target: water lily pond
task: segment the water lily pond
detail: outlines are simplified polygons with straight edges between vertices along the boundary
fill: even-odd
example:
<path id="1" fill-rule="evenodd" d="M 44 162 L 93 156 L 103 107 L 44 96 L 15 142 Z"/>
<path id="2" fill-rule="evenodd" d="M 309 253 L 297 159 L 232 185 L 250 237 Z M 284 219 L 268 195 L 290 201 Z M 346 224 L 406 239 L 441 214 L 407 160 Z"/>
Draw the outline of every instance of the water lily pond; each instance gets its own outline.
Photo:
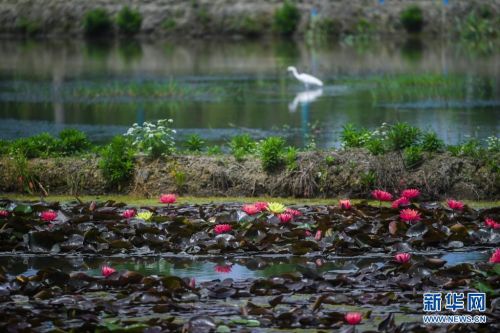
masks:
<path id="1" fill-rule="evenodd" d="M 476 55 L 462 46 L 411 39 L 407 41 L 377 41 L 351 44 L 339 42 L 318 46 L 283 41 L 277 42 L 213 42 L 193 41 L 186 43 L 123 41 L 118 42 L 48 41 L 0 41 L 2 60 L 0 64 L 0 139 L 10 139 L 32 135 L 39 132 L 56 133 L 68 126 L 82 129 L 94 141 L 105 141 L 115 135 L 124 133 L 132 123 L 172 118 L 181 137 L 195 133 L 212 143 L 224 143 L 232 136 L 246 132 L 257 138 L 278 135 L 287 137 L 289 142 L 299 147 L 307 145 L 313 136 L 320 148 L 338 146 L 338 133 L 344 124 L 353 123 L 363 127 L 374 128 L 385 122 L 407 122 L 422 128 L 436 131 L 446 143 L 455 144 L 471 136 L 481 138 L 499 134 L 500 128 L 499 116 L 500 96 L 498 89 L 498 49 L 484 55 Z M 290 64 L 319 77 L 326 83 L 322 89 L 306 89 L 285 71 Z"/>

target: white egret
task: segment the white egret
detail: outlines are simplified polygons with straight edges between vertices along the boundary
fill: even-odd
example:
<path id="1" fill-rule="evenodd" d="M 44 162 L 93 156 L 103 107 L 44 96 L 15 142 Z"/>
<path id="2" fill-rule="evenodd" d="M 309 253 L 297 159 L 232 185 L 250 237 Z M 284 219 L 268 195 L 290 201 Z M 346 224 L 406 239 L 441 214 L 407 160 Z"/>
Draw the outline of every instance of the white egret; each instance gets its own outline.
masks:
<path id="1" fill-rule="evenodd" d="M 323 86 L 323 82 L 317 78 L 311 75 L 303 73 L 298 73 L 296 68 L 292 66 L 291 66 L 287 68 L 287 71 L 292 72 L 296 79 L 301 82 L 305 84 L 305 85 L 307 89 L 309 85 L 321 86 L 319 87 Z"/>

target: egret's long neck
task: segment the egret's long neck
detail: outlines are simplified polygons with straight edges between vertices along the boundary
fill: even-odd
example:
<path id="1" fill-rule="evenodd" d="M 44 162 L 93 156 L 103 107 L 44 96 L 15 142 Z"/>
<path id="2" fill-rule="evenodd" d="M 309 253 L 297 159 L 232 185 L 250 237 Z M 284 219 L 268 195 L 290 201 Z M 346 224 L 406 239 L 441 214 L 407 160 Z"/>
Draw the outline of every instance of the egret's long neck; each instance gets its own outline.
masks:
<path id="1" fill-rule="evenodd" d="M 298 79 L 298 75 L 299 75 L 296 69 L 297 68 L 292 68 L 292 72 L 294 76 Z"/>

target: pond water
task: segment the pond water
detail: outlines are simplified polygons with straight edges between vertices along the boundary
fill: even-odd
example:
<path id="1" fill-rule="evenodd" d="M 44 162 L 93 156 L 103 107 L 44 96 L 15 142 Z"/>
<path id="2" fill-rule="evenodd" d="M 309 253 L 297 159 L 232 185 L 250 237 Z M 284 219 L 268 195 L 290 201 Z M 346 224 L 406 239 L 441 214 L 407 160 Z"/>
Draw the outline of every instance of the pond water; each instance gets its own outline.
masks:
<path id="1" fill-rule="evenodd" d="M 114 256 L 110 257 L 92 256 L 71 256 L 27 255 L 0 254 L 0 267 L 6 270 L 8 274 L 30 276 L 36 274 L 39 269 L 50 267 L 58 268 L 66 272 L 83 271 L 91 275 L 101 275 L 100 268 L 104 265 L 109 265 L 120 270 L 130 270 L 149 275 L 172 275 L 182 277 L 194 277 L 199 281 L 208 281 L 219 279 L 231 278 L 235 280 L 241 280 L 253 278 L 266 278 L 278 275 L 297 271 L 314 276 L 326 273 L 338 274 L 355 272 L 359 269 L 374 264 L 381 266 L 388 261 L 389 257 L 380 255 L 356 257 L 337 257 L 331 258 L 287 256 L 262 256 L 226 258 L 222 257 L 126 257 Z M 451 252 L 443 254 L 430 255 L 416 254 L 413 259 L 424 261 L 426 257 L 440 258 L 446 261 L 446 265 L 451 266 L 463 263 L 485 262 L 489 253 L 477 250 L 465 252 Z"/>
<path id="2" fill-rule="evenodd" d="M 285 135 L 296 146 L 306 146 L 313 137 L 320 148 L 338 146 L 339 131 L 344 124 L 351 122 L 359 126 L 374 128 L 385 122 L 404 121 L 424 129 L 433 129 L 448 143 L 455 143 L 471 136 L 482 138 L 500 133 L 500 50 L 492 50 L 485 54 L 477 54 L 475 50 L 452 42 L 411 40 L 406 41 L 332 42 L 319 46 L 280 41 L 196 41 L 182 42 L 125 40 L 92 42 L 65 40 L 0 40 L 0 139 L 11 139 L 45 131 L 55 133 L 68 126 L 85 130 L 93 141 L 103 141 L 123 132 L 133 123 L 172 117 L 182 136 L 198 132 L 208 142 L 223 143 L 231 136 L 246 132 L 257 138 L 273 135 Z M 292 65 L 325 81 L 323 89 L 306 89 L 286 72 L 286 67 Z"/>

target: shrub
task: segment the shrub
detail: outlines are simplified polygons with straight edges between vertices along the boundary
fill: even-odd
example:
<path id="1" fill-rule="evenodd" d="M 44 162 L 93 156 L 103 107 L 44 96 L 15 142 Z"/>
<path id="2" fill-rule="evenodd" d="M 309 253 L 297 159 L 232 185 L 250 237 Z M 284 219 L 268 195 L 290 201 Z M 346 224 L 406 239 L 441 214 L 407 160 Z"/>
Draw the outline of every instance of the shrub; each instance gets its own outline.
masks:
<path id="1" fill-rule="evenodd" d="M 490 38 L 494 38 L 498 33 L 497 23 L 494 20 L 487 16 L 483 16 L 475 12 L 477 11 L 473 11 L 468 14 L 466 18 L 457 19 L 457 28 L 460 38 L 467 41 L 480 42 L 478 41 L 486 40 Z"/>
<path id="2" fill-rule="evenodd" d="M 288 1 L 285 1 L 281 8 L 277 9 L 274 15 L 274 22 L 273 26 L 275 30 L 279 33 L 283 35 L 292 35 L 295 31 L 298 24 L 300 20 L 300 13 L 298 8 L 293 4 Z"/>
<path id="3" fill-rule="evenodd" d="M 98 8 L 98 9 L 91 10 L 86 13 L 84 17 L 84 22 L 83 22 L 85 34 L 88 36 L 96 36 L 100 35 L 107 34 L 111 31 L 112 27 L 112 22 L 110 17 L 106 10 Z"/>
<path id="4" fill-rule="evenodd" d="M 262 166 L 264 170 L 270 172 L 275 170 L 279 167 L 284 163 L 283 153 L 285 142 L 282 138 L 278 137 L 269 137 L 263 141 L 260 146 L 260 154 Z"/>
<path id="5" fill-rule="evenodd" d="M 442 150 L 444 146 L 444 142 L 440 139 L 438 137 L 436 133 L 432 132 L 428 132 L 423 134 L 422 141 L 421 145 L 423 150 L 429 152 L 435 152 L 440 151 Z"/>
<path id="6" fill-rule="evenodd" d="M 421 136 L 421 132 L 418 128 L 411 126 L 406 123 L 396 123 L 395 125 L 391 126 L 387 134 L 387 139 L 388 137 L 390 148 L 397 150 L 401 150 L 416 144 L 419 142 Z"/>
<path id="7" fill-rule="evenodd" d="M 489 152 L 498 153 L 500 152 L 500 138 L 495 136 L 491 136 L 486 139 L 487 149 Z"/>
<path id="8" fill-rule="evenodd" d="M 90 148 L 90 142 L 89 142 L 85 133 L 81 131 L 74 129 L 66 129 L 61 131 L 59 135 L 60 140 L 60 147 L 61 153 L 67 155 L 71 155 L 82 152 Z"/>
<path id="9" fill-rule="evenodd" d="M 152 158 L 159 158 L 160 156 L 171 155 L 175 150 L 175 143 L 174 134 L 177 132 L 169 127 L 173 123 L 173 119 L 164 119 L 162 120 L 158 120 L 156 124 L 145 122 L 142 126 L 135 124 L 130 128 L 125 135 L 131 137 L 132 141 L 132 145 L 138 149 L 138 151 Z"/>
<path id="10" fill-rule="evenodd" d="M 386 145 L 385 145 L 383 140 L 379 138 L 372 138 L 365 143 L 365 147 L 374 155 L 378 155 L 383 154 L 386 152 Z"/>
<path id="11" fill-rule="evenodd" d="M 325 158 L 325 163 L 329 166 L 335 165 L 334 164 L 335 162 L 335 158 L 332 156 L 328 156 L 326 157 Z"/>
<path id="12" fill-rule="evenodd" d="M 122 136 L 117 136 L 112 139 L 111 143 L 106 146 L 102 151 L 99 166 L 103 176 L 111 187 L 120 186 L 126 182 L 130 177 L 133 171 L 134 165 L 134 152 L 130 145 L 129 140 Z"/>
<path id="13" fill-rule="evenodd" d="M 33 137 L 25 138 L 21 138 L 11 143 L 10 148 L 10 153 L 13 155 L 22 155 L 28 158 L 47 157 L 53 154 L 59 150 L 59 144 L 57 139 L 47 133 L 42 133 Z"/>
<path id="14" fill-rule="evenodd" d="M 423 155 L 422 148 L 418 146 L 411 146 L 406 148 L 405 148 L 403 152 L 403 157 L 406 167 L 410 169 L 413 168 L 417 167 L 421 163 L 423 159 Z"/>
<path id="15" fill-rule="evenodd" d="M 124 6 L 117 15 L 116 22 L 120 31 L 120 32 L 131 35 L 136 33 L 140 31 L 141 26 L 142 22 L 142 17 L 139 11 L 131 9 L 127 6 Z"/>
<path id="16" fill-rule="evenodd" d="M 284 155 L 284 160 L 288 170 L 292 171 L 293 170 L 297 169 L 298 165 L 297 164 L 298 150 L 294 147 L 288 147 L 285 152 Z"/>
<path id="17" fill-rule="evenodd" d="M 371 134 L 368 130 L 364 129 L 358 129 L 352 124 L 345 124 L 341 133 L 341 140 L 344 147 L 357 148 L 362 147 L 371 139 Z"/>
<path id="18" fill-rule="evenodd" d="M 237 152 L 244 155 L 254 153 L 256 149 L 257 145 L 255 141 L 247 134 L 243 134 L 243 135 L 234 136 L 231 140 L 229 144 L 230 149 L 233 155 Z"/>
<path id="19" fill-rule="evenodd" d="M 220 146 L 216 145 L 215 146 L 209 147 L 207 150 L 207 154 L 212 156 L 214 155 L 218 155 L 222 154 L 222 150 Z"/>
<path id="20" fill-rule="evenodd" d="M 205 143 L 203 139 L 198 135 L 196 134 L 192 134 L 194 135 L 190 135 L 185 143 L 185 146 L 188 151 L 195 152 L 201 152 L 204 144 Z"/>
<path id="21" fill-rule="evenodd" d="M 412 33 L 417 33 L 421 31 L 423 27 L 423 13 L 420 7 L 416 5 L 412 5 L 403 10 L 400 15 L 400 20 L 403 26 L 407 32 Z"/>

